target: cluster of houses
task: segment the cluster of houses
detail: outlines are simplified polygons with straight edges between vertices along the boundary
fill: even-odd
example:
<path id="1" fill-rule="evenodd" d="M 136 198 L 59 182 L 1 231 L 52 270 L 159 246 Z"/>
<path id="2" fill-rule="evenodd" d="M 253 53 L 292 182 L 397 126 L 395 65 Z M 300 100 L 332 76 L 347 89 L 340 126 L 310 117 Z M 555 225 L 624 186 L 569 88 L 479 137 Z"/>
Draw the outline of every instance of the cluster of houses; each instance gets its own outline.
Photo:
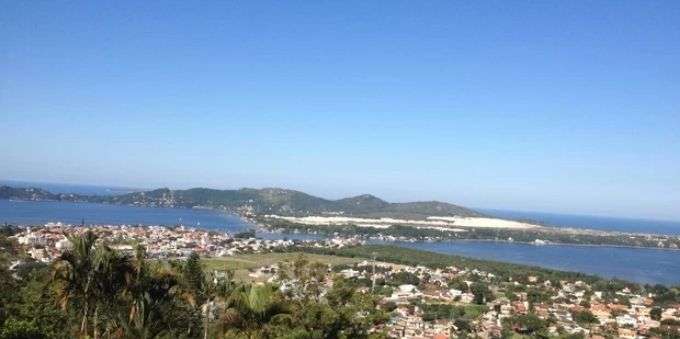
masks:
<path id="1" fill-rule="evenodd" d="M 409 266 L 379 262 L 365 261 L 337 272 L 346 278 L 372 282 L 371 286 L 360 289 L 366 292 L 375 289 L 384 291 L 379 285 L 390 284 L 389 292 L 385 293 L 382 300 L 383 305 L 390 305 L 391 319 L 385 329 L 393 338 L 444 338 L 455 337 L 465 331 L 482 338 L 501 338 L 504 329 L 521 334 L 530 334 L 531 329 L 513 320 L 530 315 L 542 320 L 549 335 L 576 334 L 591 338 L 655 338 L 651 330 L 660 326 L 662 320 L 669 319 L 680 322 L 680 304 L 663 307 L 654 306 L 654 295 L 650 293 L 634 292 L 625 287 L 615 291 L 600 291 L 584 281 L 552 281 L 530 276 L 522 282 L 509 280 L 505 281 L 488 272 L 451 266 L 444 269 L 433 269 L 422 266 Z M 462 309 L 475 309 L 480 313 L 462 316 L 460 314 L 441 317 L 428 316 L 427 305 L 448 305 Z M 393 278 L 404 273 L 418 278 L 416 282 L 400 283 Z M 474 285 L 480 283 L 487 287 L 489 295 L 475 296 Z M 651 315 L 653 308 L 657 308 L 657 316 Z M 464 317 L 467 322 L 456 321 Z"/>
<path id="2" fill-rule="evenodd" d="M 349 266 L 329 269 L 323 285 L 332 286 L 333 276 L 339 274 L 350 280 L 361 281 L 359 292 L 380 294 L 381 306 L 390 312 L 390 320 L 382 329 L 395 338 L 447 338 L 470 333 L 482 338 L 500 338 L 507 330 L 520 334 L 530 334 L 536 329 L 521 319 L 539 319 L 545 332 L 551 335 L 578 334 L 591 338 L 655 338 L 655 331 L 665 320 L 680 324 L 680 304 L 656 305 L 653 293 L 621 286 L 612 289 L 582 281 L 550 280 L 537 276 L 522 277 L 521 281 L 500 277 L 482 270 L 451 266 L 439 269 L 371 261 L 365 261 Z M 133 251 L 135 244 L 143 244 L 152 258 L 169 258 L 184 257 L 194 251 L 205 257 L 229 256 L 244 253 L 255 253 L 289 249 L 300 244 L 298 240 L 242 238 L 225 233 L 179 227 L 171 228 L 160 226 L 108 226 L 74 227 L 51 224 L 36 228 L 27 228 L 14 236 L 35 260 L 50 262 L 71 246 L 68 237 L 91 230 L 110 246 L 122 251 Z M 289 288 L 292 282 L 277 280 L 280 269 L 279 265 L 270 265 L 253 270 L 250 274 L 252 280 L 279 282 L 282 289 Z M 361 244 L 360 238 L 335 238 L 305 242 L 303 246 L 320 247 L 341 247 Z M 446 315 L 432 313 L 433 306 L 460 310 Z"/>
<path id="3" fill-rule="evenodd" d="M 81 235 L 88 231 L 92 231 L 98 238 L 112 248 L 124 252 L 131 253 L 137 244 L 143 245 L 149 257 L 159 259 L 187 257 L 193 251 L 204 257 L 218 257 L 249 253 L 256 253 L 287 249 L 302 243 L 308 246 L 342 247 L 358 243 L 356 239 L 330 239 L 319 241 L 304 241 L 284 239 L 262 239 L 251 237 L 236 237 L 228 233 L 191 228 L 181 226 L 175 227 L 155 226 L 101 225 L 84 227 L 64 225 L 57 223 L 50 223 L 40 227 L 27 227 L 21 232 L 13 236 L 26 250 L 33 259 L 43 262 L 51 262 L 72 245 L 68 237 Z"/>

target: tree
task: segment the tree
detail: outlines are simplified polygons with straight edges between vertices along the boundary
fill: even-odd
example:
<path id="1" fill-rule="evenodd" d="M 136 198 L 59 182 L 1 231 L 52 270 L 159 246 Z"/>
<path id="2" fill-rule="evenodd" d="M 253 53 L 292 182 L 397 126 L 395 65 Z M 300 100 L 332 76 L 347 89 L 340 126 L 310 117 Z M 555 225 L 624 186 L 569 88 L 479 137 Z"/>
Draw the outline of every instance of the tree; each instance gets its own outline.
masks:
<path id="1" fill-rule="evenodd" d="M 461 332 L 468 332 L 472 331 L 472 327 L 469 319 L 464 318 L 460 317 L 462 318 L 457 318 L 454 322 L 454 324 L 460 333 Z"/>
<path id="2" fill-rule="evenodd" d="M 5 339 L 36 339 L 47 338 L 42 331 L 37 327 L 35 323 L 27 321 L 23 321 L 10 318 L 6 320 L 4 324 L 0 328 L 0 338 Z"/>
<path id="3" fill-rule="evenodd" d="M 494 299 L 493 294 L 490 290 L 487 284 L 481 282 L 477 282 L 472 284 L 470 288 L 474 296 L 474 303 L 481 305 Z"/>
<path id="4" fill-rule="evenodd" d="M 661 321 L 661 323 L 659 327 L 651 329 L 650 332 L 659 336 L 664 339 L 673 339 L 680 338 L 680 321 L 672 319 L 666 319 Z"/>
<path id="5" fill-rule="evenodd" d="M 199 255 L 195 252 L 192 252 L 187 259 L 183 267 L 182 276 L 183 280 L 190 291 L 193 292 L 197 304 L 202 304 L 204 300 L 205 275 L 201 266 Z"/>
<path id="6" fill-rule="evenodd" d="M 662 309 L 659 307 L 655 307 L 650 310 L 650 315 L 651 319 L 659 321 L 660 320 L 661 320 L 662 313 Z"/>
<path id="7" fill-rule="evenodd" d="M 5 253 L 0 252 L 0 324 L 2 324 L 5 320 L 13 311 L 9 308 L 17 302 L 19 297 L 16 293 L 17 288 L 19 287 L 19 283 L 8 269 L 9 264 L 9 260 Z"/>
<path id="8" fill-rule="evenodd" d="M 393 285 L 397 285 L 408 284 L 415 285 L 419 285 L 420 281 L 420 280 L 416 274 L 409 272 L 403 271 L 399 271 L 391 276 Z"/>
<path id="9" fill-rule="evenodd" d="M 127 308 L 126 313 L 119 315 L 120 323 L 129 337 L 140 338 L 154 338 L 160 336 L 175 337 L 184 336 L 190 333 L 197 333 L 195 329 L 199 328 L 199 316 L 197 310 L 190 302 L 194 300 L 193 293 L 187 292 L 180 280 L 183 270 L 180 269 L 178 273 L 172 271 L 159 264 L 151 265 L 146 260 L 146 252 L 143 246 L 137 246 L 134 257 L 130 260 L 131 268 L 127 285 L 121 297 Z"/>
<path id="10" fill-rule="evenodd" d="M 545 321 L 541 320 L 539 317 L 532 313 L 524 315 L 520 315 L 514 316 L 505 320 L 512 328 L 516 332 L 524 334 L 531 334 L 537 332 L 543 331 L 546 327 Z"/>
<path id="11" fill-rule="evenodd" d="M 587 310 L 582 310 L 584 311 L 578 311 L 573 313 L 573 319 L 578 323 L 583 326 L 588 327 L 591 325 L 600 323 L 599 322 L 599 321 L 591 312 Z"/>
<path id="12" fill-rule="evenodd" d="M 229 329 L 227 336 L 250 338 L 267 338 L 272 336 L 273 330 L 277 325 L 290 319 L 289 315 L 289 311 L 286 304 L 278 293 L 276 286 L 268 285 L 251 285 L 239 287 L 231 294 L 226 303 L 226 309 L 222 318 L 225 325 Z"/>
<path id="13" fill-rule="evenodd" d="M 451 288 L 459 290 L 463 292 L 467 292 L 469 291 L 469 287 L 467 283 L 460 278 L 455 278 L 448 283 L 448 287 Z"/>
<path id="14" fill-rule="evenodd" d="M 99 326 L 100 320 L 105 320 L 104 325 L 110 329 L 118 326 L 110 323 L 115 319 L 118 296 L 126 287 L 131 268 L 128 258 L 104 245 L 95 246 L 97 237 L 90 230 L 83 235 L 69 238 L 73 246 L 62 254 L 54 264 L 52 280 L 56 293 L 58 303 L 63 310 L 71 308 L 81 315 L 79 334 L 83 336 L 88 335 L 88 323 L 91 318 L 93 338 L 97 339 L 99 335 Z M 105 310 L 105 315 L 99 312 Z"/>
<path id="15" fill-rule="evenodd" d="M 55 284 L 58 303 L 63 310 L 67 309 L 69 305 L 77 306 L 77 312 L 81 315 L 80 335 L 86 335 L 88 318 L 92 304 L 95 300 L 96 296 L 93 292 L 93 283 L 94 247 L 97 237 L 90 231 L 79 237 L 68 237 L 73 247 L 65 252 L 57 259 L 54 265 L 53 274 L 53 280 Z"/>
<path id="16" fill-rule="evenodd" d="M 104 316 L 103 320 L 107 320 L 104 324 L 109 330 L 118 326 L 115 324 L 111 324 L 116 312 L 118 297 L 124 290 L 127 286 L 128 278 L 132 270 L 128 257 L 121 255 L 117 252 L 106 246 L 98 246 L 94 253 L 94 258 L 92 286 L 92 292 L 96 298 L 93 302 L 94 307 L 93 320 L 93 335 L 94 339 L 99 338 L 99 322 L 101 317 Z M 100 313 L 101 309 L 105 311 L 105 314 Z"/>

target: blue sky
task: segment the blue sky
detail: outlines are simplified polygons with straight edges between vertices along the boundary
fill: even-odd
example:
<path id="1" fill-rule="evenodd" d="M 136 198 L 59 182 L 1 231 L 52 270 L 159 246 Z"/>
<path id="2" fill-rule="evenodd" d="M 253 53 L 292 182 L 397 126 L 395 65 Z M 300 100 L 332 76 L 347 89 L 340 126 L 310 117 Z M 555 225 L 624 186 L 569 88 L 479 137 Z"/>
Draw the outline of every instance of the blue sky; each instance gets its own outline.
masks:
<path id="1" fill-rule="evenodd" d="M 223 188 L 279 186 L 298 189 L 329 198 L 370 192 L 391 201 L 437 199 L 475 207 L 680 219 L 680 1 L 587 1 L 495 2 L 406 1 L 210 2 L 37 2 L 3 1 L 0 17 L 0 160 L 0 179 L 8 179 L 148 187 L 164 186 L 177 187 L 203 186 Z"/>

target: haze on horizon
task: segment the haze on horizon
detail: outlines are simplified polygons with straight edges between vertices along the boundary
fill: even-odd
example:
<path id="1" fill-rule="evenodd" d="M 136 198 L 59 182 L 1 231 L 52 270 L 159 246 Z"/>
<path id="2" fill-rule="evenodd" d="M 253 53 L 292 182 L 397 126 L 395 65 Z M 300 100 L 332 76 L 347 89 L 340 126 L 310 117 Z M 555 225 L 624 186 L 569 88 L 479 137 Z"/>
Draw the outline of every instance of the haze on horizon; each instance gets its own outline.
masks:
<path id="1" fill-rule="evenodd" d="M 474 207 L 680 220 L 680 55 L 680 3 L 675 1 L 602 3 L 568 2 L 513 3 L 389 2 L 299 2 L 144 3 L 125 1 L 110 3 L 61 3 L 5 2 L 0 15 L 0 155 L 0 179 L 140 187 L 207 188 L 284 187 L 332 199 L 366 193 L 391 201 L 438 200 Z"/>

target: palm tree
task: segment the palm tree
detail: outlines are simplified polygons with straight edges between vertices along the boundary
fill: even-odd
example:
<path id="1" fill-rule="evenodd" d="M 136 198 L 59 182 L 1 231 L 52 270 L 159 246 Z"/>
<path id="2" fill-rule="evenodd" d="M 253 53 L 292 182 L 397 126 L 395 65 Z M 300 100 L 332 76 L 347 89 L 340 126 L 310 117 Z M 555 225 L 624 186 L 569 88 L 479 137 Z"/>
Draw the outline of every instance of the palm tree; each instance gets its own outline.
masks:
<path id="1" fill-rule="evenodd" d="M 83 306 L 79 308 L 81 315 L 80 335 L 87 335 L 87 321 L 91 306 L 94 300 L 93 285 L 94 245 L 97 238 L 91 231 L 89 231 L 81 236 L 68 237 L 72 245 L 71 249 L 65 251 L 54 264 L 53 277 L 53 282 L 55 282 L 58 303 L 61 308 L 66 310 L 69 304 L 77 304 Z"/>
<path id="2" fill-rule="evenodd" d="M 127 256 L 122 256 L 107 246 L 100 246 L 95 249 L 93 271 L 94 278 L 93 293 L 95 296 L 93 320 L 93 333 L 94 339 L 98 339 L 98 326 L 100 305 L 110 312 L 116 309 L 118 297 L 127 287 L 127 283 L 132 272 L 132 267 Z"/>
<path id="3" fill-rule="evenodd" d="M 203 316 L 204 336 L 203 334 L 204 339 L 207 339 L 211 321 L 220 318 L 224 311 L 226 303 L 231 294 L 235 289 L 237 284 L 233 279 L 233 271 L 227 270 L 224 274 L 224 276 L 218 276 L 216 272 L 208 273 L 205 278 L 204 293 L 206 301 L 201 308 Z M 213 328 L 212 331 L 222 332 L 223 328 Z"/>
<path id="4" fill-rule="evenodd" d="M 135 250 L 135 256 L 131 261 L 132 271 L 128 279 L 125 294 L 127 296 L 131 299 L 128 317 L 128 322 L 134 322 L 139 326 L 143 326 L 147 317 L 146 312 L 147 295 L 148 279 L 148 266 L 145 261 L 146 253 L 145 247 L 138 245 Z"/>
<path id="5" fill-rule="evenodd" d="M 153 338 L 162 334 L 166 329 L 167 322 L 163 320 L 163 315 L 169 311 L 168 306 L 172 304 L 175 295 L 182 295 L 176 275 L 169 271 L 161 269 L 153 269 L 146 261 L 146 252 L 144 246 L 137 246 L 134 256 L 131 261 L 131 269 L 124 294 L 129 304 L 129 309 L 125 318 L 120 321 L 128 337 L 135 338 Z"/>
<path id="6" fill-rule="evenodd" d="M 226 305 L 226 309 L 222 318 L 225 325 L 231 328 L 226 334 L 230 335 L 249 338 L 265 338 L 269 337 L 273 326 L 290 319 L 289 311 L 286 305 L 277 293 L 277 287 L 270 285 L 249 285 L 238 287 L 230 296 L 227 300 Z"/>
<path id="7" fill-rule="evenodd" d="M 72 248 L 64 252 L 54 264 L 53 279 L 59 304 L 62 309 L 66 310 L 69 305 L 76 306 L 81 318 L 79 334 L 83 336 L 88 334 L 88 318 L 92 316 L 94 339 L 98 337 L 99 333 L 98 328 L 100 306 L 104 306 L 107 311 L 113 310 L 117 296 L 122 292 L 126 285 L 126 278 L 131 270 L 127 257 L 120 255 L 115 251 L 106 246 L 95 247 L 97 237 L 89 230 L 85 235 L 69 237 Z"/>

